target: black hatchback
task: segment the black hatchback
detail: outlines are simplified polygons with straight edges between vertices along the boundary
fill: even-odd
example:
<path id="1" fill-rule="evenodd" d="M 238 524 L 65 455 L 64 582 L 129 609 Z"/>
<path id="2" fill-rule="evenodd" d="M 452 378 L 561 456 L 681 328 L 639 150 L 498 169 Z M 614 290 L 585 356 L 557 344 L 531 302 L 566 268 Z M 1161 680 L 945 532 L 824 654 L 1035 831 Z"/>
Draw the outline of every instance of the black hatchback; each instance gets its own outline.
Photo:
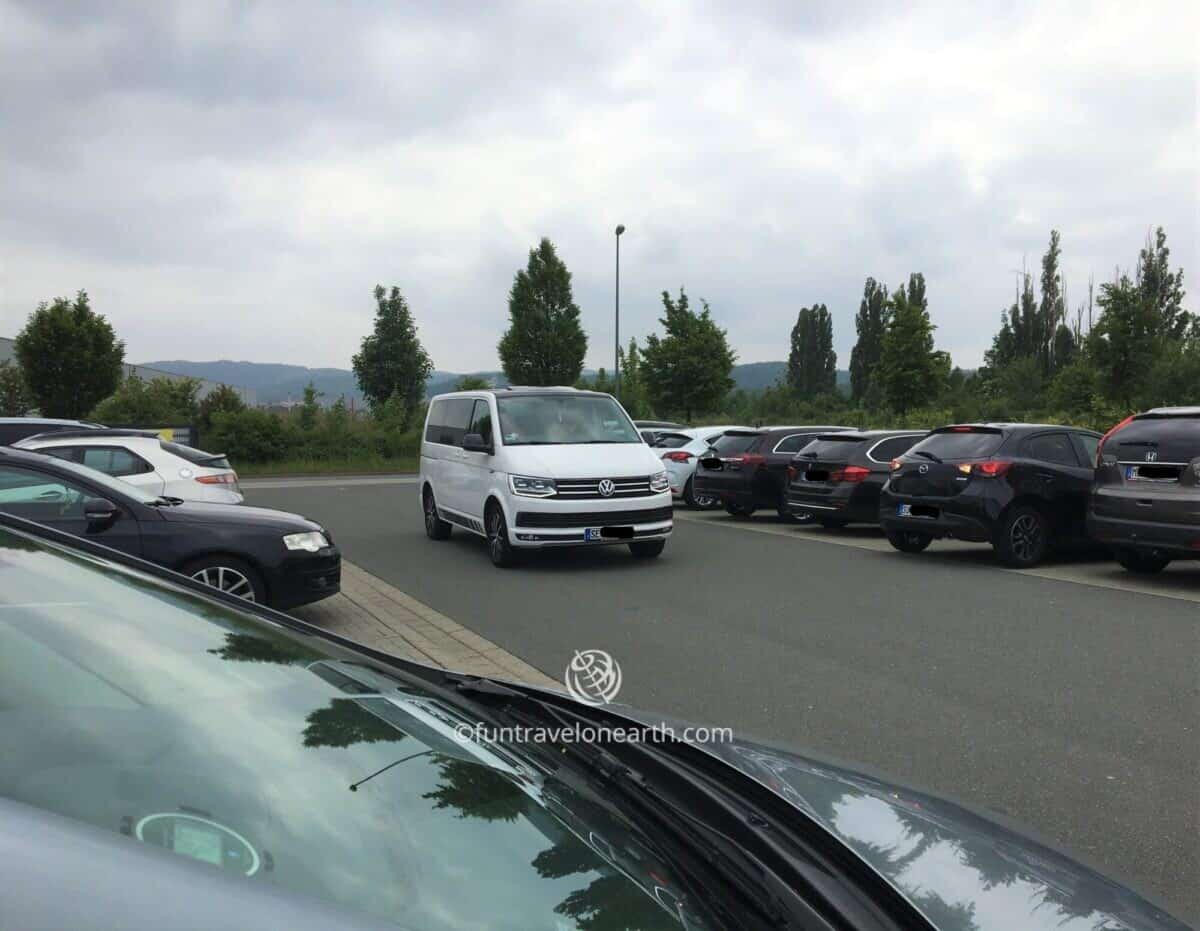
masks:
<path id="1" fill-rule="evenodd" d="M 925 431 L 901 431 L 874 430 L 824 434 L 814 439 L 793 458 L 788 474 L 787 505 L 789 512 L 801 519 L 815 519 L 825 527 L 843 527 L 850 523 L 879 523 L 879 492 L 889 477 L 890 463 L 927 435 Z"/>
<path id="2" fill-rule="evenodd" d="M 788 470 L 794 456 L 819 435 L 855 429 L 842 426 L 773 426 L 746 430 L 727 430 L 700 459 L 693 481 L 694 494 L 719 500 L 727 512 L 736 516 L 748 516 L 761 507 L 774 508 L 780 517 L 791 518 L 786 497 Z"/>
<path id="3" fill-rule="evenodd" d="M 1117 561 L 1129 571 L 1144 573 L 1159 572 L 1174 559 L 1200 558 L 1200 407 L 1157 408 L 1128 418 L 1107 433 L 1101 442 L 1087 518 L 1089 532 L 1095 539 L 1111 546 Z"/>
<path id="4" fill-rule="evenodd" d="M 1015 567 L 1031 567 L 1041 562 L 1055 543 L 1086 542 L 1085 515 L 1100 434 L 1079 428 L 1054 425 L 991 423 L 947 426 L 936 430 L 891 465 L 891 476 L 881 492 L 879 519 L 891 545 L 904 552 L 921 552 L 936 538 L 949 537 L 992 544 L 1001 563 Z"/>
<path id="5" fill-rule="evenodd" d="M 282 608 L 294 607 L 338 593 L 340 586 L 340 554 L 324 527 L 297 515 L 275 510 L 160 497 L 88 467 L 35 452 L 0 447 L 0 510 L 159 564 L 240 597 Z"/>

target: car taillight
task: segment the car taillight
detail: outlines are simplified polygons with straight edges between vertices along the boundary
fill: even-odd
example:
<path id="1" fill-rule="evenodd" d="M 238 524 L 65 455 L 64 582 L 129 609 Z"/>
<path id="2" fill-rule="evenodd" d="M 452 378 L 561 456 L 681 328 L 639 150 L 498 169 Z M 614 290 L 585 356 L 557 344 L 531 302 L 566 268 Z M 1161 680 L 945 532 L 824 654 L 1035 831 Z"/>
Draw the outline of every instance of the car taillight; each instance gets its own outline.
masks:
<path id="1" fill-rule="evenodd" d="M 1099 468 L 1104 464 L 1103 459 L 1103 449 L 1106 442 L 1109 438 L 1133 421 L 1135 415 L 1130 415 L 1106 432 L 1101 439 L 1097 448 L 1096 467 Z"/>
<path id="2" fill-rule="evenodd" d="M 662 456 L 662 460 L 667 460 L 686 463 L 693 457 L 693 453 L 679 450 L 668 452 Z"/>
<path id="3" fill-rule="evenodd" d="M 237 485 L 237 477 L 236 473 L 230 472 L 213 475 L 203 475 L 195 477 L 195 481 L 204 484 L 229 485 Z"/>
<path id="4" fill-rule="evenodd" d="M 830 475 L 829 480 L 835 483 L 845 482 L 848 483 L 860 483 L 866 479 L 870 474 L 870 470 L 866 468 L 858 466 L 848 466 L 843 469 L 833 471 Z"/>
<path id="5" fill-rule="evenodd" d="M 1012 462 L 1004 460 L 989 460 L 981 462 L 958 464 L 958 470 L 965 474 L 971 474 L 983 477 L 996 477 L 1004 475 L 1012 467 Z"/>

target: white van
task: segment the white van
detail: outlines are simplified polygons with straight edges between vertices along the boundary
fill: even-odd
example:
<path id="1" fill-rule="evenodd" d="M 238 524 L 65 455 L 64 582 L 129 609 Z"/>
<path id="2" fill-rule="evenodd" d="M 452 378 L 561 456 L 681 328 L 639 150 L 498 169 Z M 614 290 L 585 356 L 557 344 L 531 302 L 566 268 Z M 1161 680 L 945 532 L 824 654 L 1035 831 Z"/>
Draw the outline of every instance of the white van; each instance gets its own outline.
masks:
<path id="1" fill-rule="evenodd" d="M 497 566 L 513 565 L 520 549 L 552 546 L 626 543 L 635 557 L 652 558 L 660 554 L 673 528 L 671 486 L 661 463 L 617 401 L 607 394 L 568 388 L 525 388 L 513 387 L 437 395 L 430 403 L 421 450 L 419 487 L 426 531 L 430 539 L 445 540 L 455 526 L 487 538 L 490 557 Z"/>

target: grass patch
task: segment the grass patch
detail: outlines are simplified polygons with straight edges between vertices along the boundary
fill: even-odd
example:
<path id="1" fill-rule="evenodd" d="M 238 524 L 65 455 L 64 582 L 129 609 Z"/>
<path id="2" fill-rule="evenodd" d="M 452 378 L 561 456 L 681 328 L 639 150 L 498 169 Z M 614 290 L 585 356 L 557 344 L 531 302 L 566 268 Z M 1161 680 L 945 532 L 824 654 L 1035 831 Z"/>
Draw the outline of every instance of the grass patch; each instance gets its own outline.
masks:
<path id="1" fill-rule="evenodd" d="M 240 477 L 252 477 L 341 474 L 376 474 L 418 472 L 418 456 L 387 458 L 380 456 L 355 456 L 342 458 L 299 458 L 257 463 L 234 463 L 234 467 Z"/>

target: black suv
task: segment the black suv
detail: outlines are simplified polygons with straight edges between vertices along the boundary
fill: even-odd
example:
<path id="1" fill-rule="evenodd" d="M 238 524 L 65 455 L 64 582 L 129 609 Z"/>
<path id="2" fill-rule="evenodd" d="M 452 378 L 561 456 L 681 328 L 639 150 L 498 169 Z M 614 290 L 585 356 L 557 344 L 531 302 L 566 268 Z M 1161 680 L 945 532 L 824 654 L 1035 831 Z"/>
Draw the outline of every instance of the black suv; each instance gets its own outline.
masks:
<path id="1" fill-rule="evenodd" d="M 1174 558 L 1200 558 L 1200 407 L 1157 408 L 1128 418 L 1104 435 L 1099 448 L 1095 478 L 1087 516 L 1087 527 L 1093 538 L 1111 546 L 1118 562 L 1130 571 L 1146 573 L 1160 572 Z"/>
<path id="2" fill-rule="evenodd" d="M 701 458 L 693 480 L 694 494 L 720 500 L 729 514 L 737 516 L 748 516 L 760 507 L 775 508 L 780 517 L 791 518 L 786 496 L 788 469 L 794 456 L 818 435 L 855 429 L 841 426 L 774 426 L 745 430 L 730 430 L 724 433 Z"/>
<path id="3" fill-rule="evenodd" d="M 889 477 L 890 463 L 927 435 L 925 431 L 898 431 L 875 430 L 834 433 L 817 436 L 792 459 L 787 490 L 788 511 L 801 520 L 815 518 L 824 527 L 843 527 L 850 523 L 879 523 L 879 492 Z"/>
<path id="4" fill-rule="evenodd" d="M 1100 434 L 1079 428 L 1053 425 L 993 423 L 948 426 L 936 430 L 892 464 L 891 476 L 880 495 L 880 522 L 892 546 L 904 552 L 921 552 L 935 538 L 954 537 L 965 541 L 991 542 L 1001 563 L 1018 568 L 1038 565 L 1053 544 L 1086 541 L 1085 517 Z"/>

